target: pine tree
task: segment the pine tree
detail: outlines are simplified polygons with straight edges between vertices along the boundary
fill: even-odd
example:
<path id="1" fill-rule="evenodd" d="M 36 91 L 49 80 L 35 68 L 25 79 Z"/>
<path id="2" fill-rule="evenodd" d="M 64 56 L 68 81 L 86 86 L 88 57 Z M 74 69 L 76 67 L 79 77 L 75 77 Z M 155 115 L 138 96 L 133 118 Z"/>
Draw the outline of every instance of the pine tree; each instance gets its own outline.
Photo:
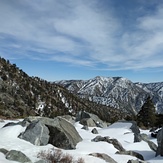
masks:
<path id="1" fill-rule="evenodd" d="M 144 125 L 142 126 L 149 127 L 153 127 L 155 124 L 156 120 L 155 107 L 153 103 L 151 98 L 149 97 L 148 97 L 143 105 L 141 109 L 137 115 L 137 121 L 139 126 Z"/>

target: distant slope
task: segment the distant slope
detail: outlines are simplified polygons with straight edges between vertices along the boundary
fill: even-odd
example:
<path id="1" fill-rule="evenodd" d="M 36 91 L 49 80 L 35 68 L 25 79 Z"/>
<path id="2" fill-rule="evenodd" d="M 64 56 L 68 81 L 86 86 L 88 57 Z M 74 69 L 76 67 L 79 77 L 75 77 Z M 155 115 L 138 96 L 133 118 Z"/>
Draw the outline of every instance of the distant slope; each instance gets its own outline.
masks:
<path id="1" fill-rule="evenodd" d="M 132 113 L 137 113 L 140 109 L 144 102 L 147 97 L 150 96 L 153 98 L 153 102 L 155 103 L 157 110 L 159 113 L 163 113 L 163 83 L 144 84 L 138 83 L 134 83 L 129 80 L 122 77 L 102 77 L 98 76 L 92 79 L 83 81 L 84 80 L 73 80 L 56 82 L 59 84 L 63 86 L 80 97 L 84 98 L 97 103 L 116 108 L 123 111 L 123 112 Z"/>
<path id="2" fill-rule="evenodd" d="M 80 98 L 71 93 L 64 87 L 57 84 L 48 82 L 37 77 L 31 77 L 29 76 L 14 64 L 10 64 L 10 62 L 5 60 L 4 58 L 0 58 L 0 116 L 3 116 L 9 118 L 25 117 L 31 115 L 38 115 L 50 117 L 54 117 L 58 115 L 69 114 L 74 115 L 80 110 L 84 110 L 96 113 L 98 115 L 103 119 L 109 121 L 113 121 L 119 119 L 124 118 L 124 114 L 111 107 L 105 107 L 89 101 Z"/>

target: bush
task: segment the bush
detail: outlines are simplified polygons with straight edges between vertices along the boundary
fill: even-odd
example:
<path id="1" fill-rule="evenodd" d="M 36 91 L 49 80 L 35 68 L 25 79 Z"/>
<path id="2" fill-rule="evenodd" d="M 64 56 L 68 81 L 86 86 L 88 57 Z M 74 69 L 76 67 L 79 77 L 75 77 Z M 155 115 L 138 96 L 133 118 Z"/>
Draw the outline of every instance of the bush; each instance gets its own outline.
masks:
<path id="1" fill-rule="evenodd" d="M 72 156 L 66 153 L 65 155 L 61 150 L 57 149 L 56 150 L 54 149 L 46 151 L 41 151 L 40 154 L 39 152 L 37 157 L 47 161 L 47 163 L 84 163 L 84 160 L 81 158 L 77 159 L 79 160 L 74 160 Z"/>

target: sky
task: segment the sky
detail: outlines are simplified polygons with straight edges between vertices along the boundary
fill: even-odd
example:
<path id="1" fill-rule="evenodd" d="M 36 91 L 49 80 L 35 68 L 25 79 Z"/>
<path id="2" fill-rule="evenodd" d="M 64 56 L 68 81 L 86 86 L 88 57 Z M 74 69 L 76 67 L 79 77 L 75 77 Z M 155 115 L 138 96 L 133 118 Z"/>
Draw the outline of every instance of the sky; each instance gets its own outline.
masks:
<path id="1" fill-rule="evenodd" d="M 77 79 L 87 80 L 96 76 L 113 77 L 121 76 L 135 82 L 142 82 L 146 83 L 163 81 L 163 0 L 76 0 L 0 0 L 0 56 L 15 64 L 21 69 L 31 76 L 36 76 L 49 81 Z"/>

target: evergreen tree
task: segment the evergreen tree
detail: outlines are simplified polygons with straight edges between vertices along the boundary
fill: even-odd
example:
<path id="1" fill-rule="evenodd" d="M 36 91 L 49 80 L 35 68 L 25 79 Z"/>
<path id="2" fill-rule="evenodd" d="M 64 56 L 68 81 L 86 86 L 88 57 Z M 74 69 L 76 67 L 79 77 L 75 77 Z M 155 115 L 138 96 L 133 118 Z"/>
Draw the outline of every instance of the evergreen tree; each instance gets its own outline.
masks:
<path id="1" fill-rule="evenodd" d="M 149 127 L 153 127 L 155 124 L 156 120 L 155 107 L 153 103 L 151 98 L 149 97 L 148 97 L 143 105 L 141 109 L 137 115 L 137 121 L 139 126 L 144 125 L 142 126 Z"/>

